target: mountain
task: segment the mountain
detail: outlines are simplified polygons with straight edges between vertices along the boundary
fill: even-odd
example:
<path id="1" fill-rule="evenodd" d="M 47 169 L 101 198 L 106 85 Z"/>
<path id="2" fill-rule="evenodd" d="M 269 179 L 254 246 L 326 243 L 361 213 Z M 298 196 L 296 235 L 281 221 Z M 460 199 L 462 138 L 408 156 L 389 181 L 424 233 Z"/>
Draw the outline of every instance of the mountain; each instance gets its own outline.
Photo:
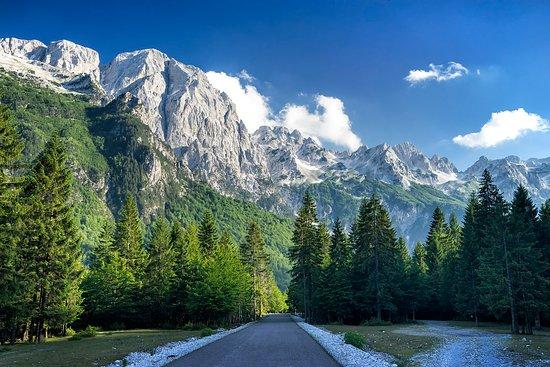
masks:
<path id="1" fill-rule="evenodd" d="M 106 141 L 118 137 L 111 150 L 101 153 L 112 172 L 91 173 L 84 169 L 77 172 L 80 180 L 94 190 L 114 214 L 124 192 L 129 190 L 139 195 L 145 215 L 151 215 L 186 198 L 182 188 L 192 182 L 206 184 L 220 194 L 253 202 L 265 209 L 289 217 L 296 213 L 305 190 L 310 190 L 316 197 L 321 217 L 330 222 L 339 216 L 349 227 L 361 199 L 374 194 L 379 195 L 388 207 L 399 234 L 407 238 L 410 245 L 425 238 L 432 212 L 438 205 L 447 213 L 462 214 L 467 196 L 475 187 L 483 169 L 488 169 L 509 199 L 518 183 L 524 184 L 538 204 L 549 197 L 549 159 L 532 159 L 525 161 L 512 157 L 491 161 L 484 157 L 462 173 L 445 157 L 427 156 L 411 143 L 407 142 L 392 146 L 385 144 L 372 147 L 362 146 L 354 152 L 337 152 L 326 149 L 315 140 L 281 126 L 263 126 L 251 135 L 237 114 L 235 106 L 227 95 L 213 87 L 202 70 L 182 63 L 155 49 L 147 49 L 122 53 L 106 64 L 101 64 L 98 52 L 68 41 L 56 41 L 47 45 L 39 41 L 2 38 L 0 42 L 0 66 L 5 72 L 61 95 L 86 99 L 88 113 L 104 111 L 88 118 L 93 120 L 92 139 Z M 137 133 L 144 151 L 127 151 L 122 155 L 129 157 L 139 156 L 137 165 L 129 161 L 129 166 L 117 158 L 117 146 L 124 143 L 124 135 Z M 99 125 L 98 121 L 108 121 L 111 115 L 105 111 L 114 111 L 113 116 L 131 116 L 134 128 L 112 122 Z M 103 181 L 117 183 L 110 186 L 101 186 Z M 99 177 L 101 181 L 94 181 L 90 176 Z M 140 169 L 139 180 L 133 178 Z M 144 154 L 145 150 L 159 154 Z"/>
<path id="2" fill-rule="evenodd" d="M 540 159 L 529 159 L 525 161 L 516 156 L 510 156 L 500 159 L 490 160 L 483 155 L 470 167 L 463 172 L 460 176 L 461 181 L 468 182 L 478 180 L 485 168 L 489 171 L 498 187 L 502 190 L 507 200 L 511 200 L 515 189 L 520 185 L 526 186 L 533 200 L 538 206 L 550 197 L 550 158 Z"/>

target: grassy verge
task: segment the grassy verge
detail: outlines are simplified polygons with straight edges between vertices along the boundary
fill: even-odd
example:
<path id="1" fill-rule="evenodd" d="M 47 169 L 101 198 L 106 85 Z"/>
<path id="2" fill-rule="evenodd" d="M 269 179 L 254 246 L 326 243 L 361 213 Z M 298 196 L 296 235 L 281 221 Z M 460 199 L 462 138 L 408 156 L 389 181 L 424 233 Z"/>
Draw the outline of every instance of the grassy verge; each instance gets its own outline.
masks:
<path id="1" fill-rule="evenodd" d="M 27 367 L 44 366 L 67 367 L 80 367 L 101 366 L 121 358 L 131 352 L 138 351 L 151 351 L 156 347 L 172 341 L 183 340 L 189 337 L 198 335 L 200 331 L 166 330 L 133 330 L 129 331 L 109 332 L 100 333 L 95 337 L 72 341 L 67 338 L 53 338 L 42 344 L 22 344 L 9 347 L 0 347 L 0 367 Z"/>
<path id="2" fill-rule="evenodd" d="M 362 334 L 366 337 L 367 347 L 376 351 L 386 353 L 396 358 L 396 362 L 400 365 L 406 364 L 410 357 L 417 354 L 424 353 L 435 348 L 441 343 L 441 339 L 434 337 L 424 336 L 407 335 L 395 332 L 404 327 L 410 328 L 421 327 L 414 325 L 400 325 L 378 326 L 361 326 L 339 325 L 322 325 L 322 327 L 336 333 L 340 333 L 352 331 Z"/>

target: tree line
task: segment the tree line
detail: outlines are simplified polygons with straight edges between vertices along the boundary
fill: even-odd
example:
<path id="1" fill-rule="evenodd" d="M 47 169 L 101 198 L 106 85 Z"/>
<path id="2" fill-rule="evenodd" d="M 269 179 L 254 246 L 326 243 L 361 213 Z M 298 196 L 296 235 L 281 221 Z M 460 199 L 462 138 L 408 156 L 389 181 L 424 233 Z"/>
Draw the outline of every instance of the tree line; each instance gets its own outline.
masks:
<path id="1" fill-rule="evenodd" d="M 479 183 L 479 190 L 470 196 L 462 223 L 452 213 L 448 221 L 439 207 L 434 210 L 431 225 L 425 242 L 416 244 L 411 255 L 407 249 L 405 239 L 397 237 L 388 212 L 379 198 L 375 196 L 363 200 L 348 234 L 338 219 L 331 232 L 318 220 L 314 198 L 306 192 L 294 226 L 293 246 L 289 252 L 293 263 L 289 300 L 292 309 L 302 312 L 307 320 L 317 322 L 364 323 L 375 324 L 412 321 L 419 317 L 434 319 L 496 320 L 510 322 L 512 333 L 532 333 L 533 329 L 549 318 L 550 295 L 548 291 L 550 276 L 550 199 L 537 210 L 524 186 L 518 186 L 511 203 L 506 202 L 502 194 L 493 182 L 489 172 L 485 171 Z"/>
<path id="2" fill-rule="evenodd" d="M 276 285 L 270 268 L 260 227 L 257 223 L 250 223 L 245 242 L 238 246 L 228 233 L 219 233 L 212 213 L 207 211 L 198 225 L 193 223 L 184 228 L 176 219 L 171 223 L 159 215 L 147 226 L 142 223 L 134 197 L 128 196 L 115 224 L 109 218 L 101 232 L 99 244 L 90 252 L 82 249 L 80 232 L 74 211 L 73 179 L 64 145 L 56 138 L 51 139 L 30 166 L 22 164 L 23 144 L 7 110 L 0 107 L 0 342 L 30 341 L 41 342 L 52 333 L 64 335 L 69 327 L 91 325 L 114 329 L 134 327 L 201 325 L 225 325 L 254 319 L 269 311 L 278 312 L 286 307 L 285 296 Z"/>

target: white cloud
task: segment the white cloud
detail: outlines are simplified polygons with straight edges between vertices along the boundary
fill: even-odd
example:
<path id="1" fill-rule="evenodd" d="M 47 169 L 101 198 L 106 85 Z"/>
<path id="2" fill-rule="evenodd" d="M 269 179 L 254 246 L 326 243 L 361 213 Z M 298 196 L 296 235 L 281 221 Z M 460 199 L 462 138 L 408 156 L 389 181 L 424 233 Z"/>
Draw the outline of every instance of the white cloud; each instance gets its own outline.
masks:
<path id="1" fill-rule="evenodd" d="M 529 132 L 538 132 L 545 131 L 549 128 L 549 124 L 547 120 L 536 114 L 527 112 L 522 108 L 510 111 L 504 111 L 492 113 L 490 120 L 484 124 L 479 132 L 470 133 L 465 135 L 459 135 L 453 138 L 454 143 L 471 148 L 482 147 L 482 148 L 493 147 L 506 141 L 514 140 L 524 135 Z"/>
<path id="2" fill-rule="evenodd" d="M 285 126 L 291 130 L 297 129 L 304 135 L 312 138 L 321 143 L 327 142 L 347 149 L 356 150 L 361 144 L 361 139 L 351 130 L 351 122 L 344 110 L 344 103 L 339 98 L 320 95 L 315 96 L 316 107 L 315 111 L 309 111 L 307 106 L 291 104 L 287 104 L 279 114 L 274 116 L 268 104 L 268 98 L 259 93 L 255 86 L 248 84 L 256 80 L 247 72 L 243 70 L 235 76 L 220 72 L 210 71 L 206 73 L 209 81 L 216 89 L 226 93 L 235 105 L 238 116 L 245 124 L 249 132 L 253 133 L 262 125 L 280 125 Z"/>
<path id="3" fill-rule="evenodd" d="M 429 70 L 424 70 L 420 69 L 414 70 L 410 70 L 408 74 L 404 79 L 412 85 L 417 84 L 431 80 L 434 80 L 438 82 L 451 80 L 457 78 L 467 75 L 469 72 L 469 70 L 461 64 L 457 62 L 450 62 L 445 65 L 441 65 L 429 64 Z"/>
<path id="4" fill-rule="evenodd" d="M 271 118 L 272 113 L 268 104 L 268 98 L 260 94 L 255 86 L 249 84 L 243 85 L 240 79 L 241 78 L 245 81 L 251 82 L 255 79 L 244 70 L 237 76 L 229 75 L 223 72 L 218 72 L 210 71 L 206 73 L 209 81 L 216 89 L 226 93 L 235 105 L 239 117 L 243 122 L 251 134 L 263 125 L 273 125 L 274 121 Z"/>
<path id="5" fill-rule="evenodd" d="M 290 104 L 286 105 L 280 114 L 281 124 L 291 129 L 296 129 L 300 131 L 305 135 L 316 139 L 322 142 L 328 142 L 352 150 L 356 150 L 361 144 L 360 138 L 352 132 L 351 122 L 344 110 L 344 104 L 340 99 L 333 97 L 319 95 L 315 97 L 316 105 L 316 111 L 310 112 L 306 106 Z"/>

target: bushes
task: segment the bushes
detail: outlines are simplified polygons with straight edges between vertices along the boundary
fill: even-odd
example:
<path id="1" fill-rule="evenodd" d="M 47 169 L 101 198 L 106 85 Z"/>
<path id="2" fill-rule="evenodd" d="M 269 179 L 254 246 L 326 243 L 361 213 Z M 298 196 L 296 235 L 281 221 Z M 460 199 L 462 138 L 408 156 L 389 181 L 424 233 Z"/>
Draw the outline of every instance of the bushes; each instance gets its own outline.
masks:
<path id="1" fill-rule="evenodd" d="M 79 340 L 83 338 L 87 338 L 94 337 L 96 336 L 99 330 L 98 328 L 90 325 L 83 330 L 78 332 L 73 334 L 70 338 L 69 340 Z"/>
<path id="2" fill-rule="evenodd" d="M 204 327 L 206 328 L 201 329 L 200 333 L 200 337 L 206 337 L 214 334 L 215 333 L 214 330 L 208 327 Z"/>
<path id="3" fill-rule="evenodd" d="M 366 340 L 365 336 L 357 332 L 346 332 L 344 336 L 344 339 L 345 343 L 349 344 L 357 348 L 363 350 L 366 344 Z"/>

